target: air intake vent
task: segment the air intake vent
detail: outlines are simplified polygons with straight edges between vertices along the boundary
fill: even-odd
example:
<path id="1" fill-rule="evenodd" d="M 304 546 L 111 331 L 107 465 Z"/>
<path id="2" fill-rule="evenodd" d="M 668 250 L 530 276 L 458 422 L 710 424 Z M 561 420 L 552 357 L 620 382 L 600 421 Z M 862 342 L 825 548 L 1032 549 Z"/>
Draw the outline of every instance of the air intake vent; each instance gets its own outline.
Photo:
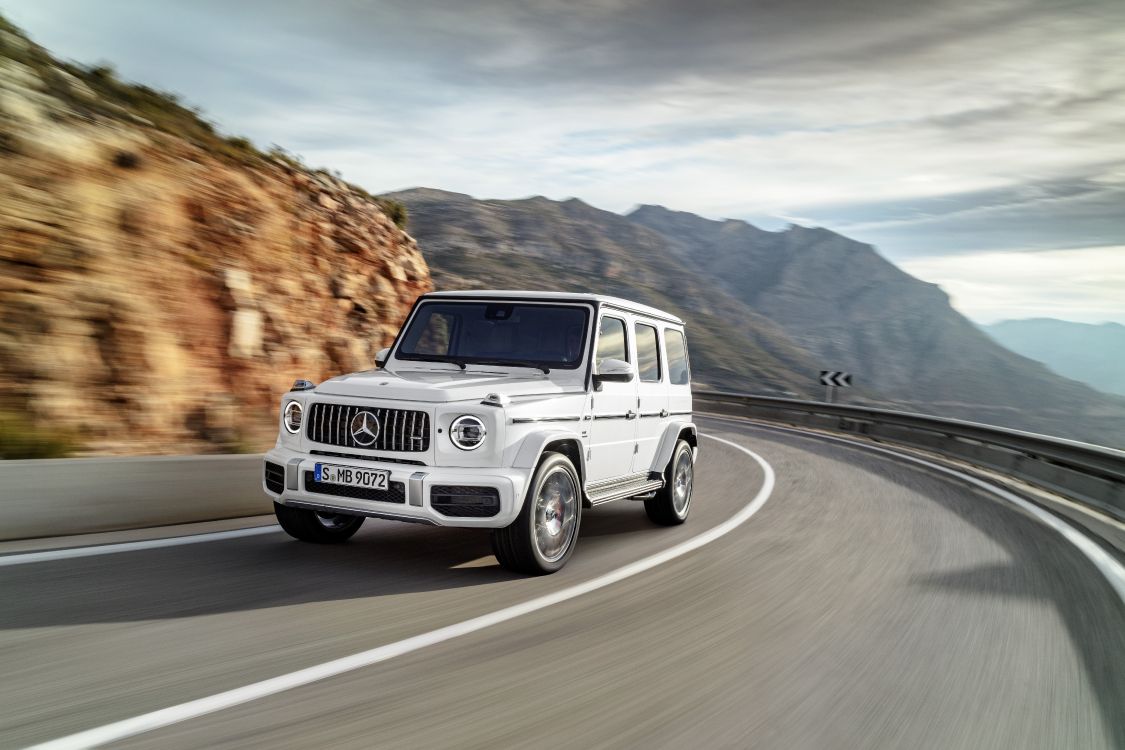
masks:
<path id="1" fill-rule="evenodd" d="M 405 504 L 405 485 L 401 482 L 390 482 L 388 490 L 382 490 L 333 484 L 315 481 L 315 473 L 307 470 L 304 474 L 304 487 L 306 491 L 316 493 L 358 499 L 401 504 Z"/>
<path id="2" fill-rule="evenodd" d="M 284 468 L 280 465 L 267 461 L 265 464 L 264 473 L 265 485 L 270 492 L 281 495 L 284 490 Z"/>
<path id="3" fill-rule="evenodd" d="M 306 436 L 313 442 L 355 449 L 390 452 L 422 452 L 428 450 L 430 439 L 430 416 L 424 411 L 377 408 L 319 402 L 313 404 L 307 419 Z"/>

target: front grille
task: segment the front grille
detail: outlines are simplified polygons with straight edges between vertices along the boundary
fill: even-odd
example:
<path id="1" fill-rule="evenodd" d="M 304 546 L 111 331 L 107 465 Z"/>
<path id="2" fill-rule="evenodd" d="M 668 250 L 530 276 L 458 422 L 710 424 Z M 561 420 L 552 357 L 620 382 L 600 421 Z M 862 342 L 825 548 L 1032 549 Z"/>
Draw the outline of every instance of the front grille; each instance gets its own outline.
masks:
<path id="1" fill-rule="evenodd" d="M 472 486 L 436 485 L 430 489 L 430 505 L 437 512 L 450 517 L 489 517 L 497 515 L 500 509 L 500 502 L 497 489 L 493 487 Z"/>
<path id="2" fill-rule="evenodd" d="M 305 491 L 355 499 L 404 504 L 405 500 L 405 485 L 401 482 L 390 482 L 388 490 L 381 490 L 319 482 L 315 481 L 315 472 L 307 470 L 304 474 Z"/>
<path id="3" fill-rule="evenodd" d="M 264 471 L 265 485 L 270 492 L 277 494 L 281 494 L 284 489 L 284 467 L 267 461 L 265 462 Z"/>
<path id="4" fill-rule="evenodd" d="M 422 452 L 428 450 L 430 439 L 429 415 L 422 411 L 380 408 L 318 402 L 313 404 L 307 420 L 306 435 L 313 442 L 364 450 L 402 452 Z M 379 425 L 374 441 L 360 443 L 352 434 L 352 421 L 363 412 L 370 414 Z"/>

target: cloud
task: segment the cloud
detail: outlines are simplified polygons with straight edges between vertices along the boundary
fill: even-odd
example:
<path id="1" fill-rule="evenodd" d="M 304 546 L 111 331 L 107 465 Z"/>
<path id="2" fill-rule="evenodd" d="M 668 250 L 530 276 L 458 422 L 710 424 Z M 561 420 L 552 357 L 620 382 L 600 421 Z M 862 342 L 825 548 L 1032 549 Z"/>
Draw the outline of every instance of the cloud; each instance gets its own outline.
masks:
<path id="1" fill-rule="evenodd" d="M 972 253 L 984 250 L 1075 248 L 1125 244 L 1125 223 L 1121 220 L 1120 207 L 1125 204 L 1125 185 L 1114 181 L 1116 165 L 1107 165 L 1102 169 L 1090 167 L 1091 176 L 1013 185 L 995 189 L 942 195 L 928 198 L 836 207 L 812 212 L 842 233 L 894 250 L 891 257 L 897 260 L 920 256 Z"/>
<path id="2" fill-rule="evenodd" d="M 1125 321 L 1125 245 L 1115 246 L 1034 252 L 998 251 L 949 257 L 935 257 L 910 260 L 901 264 L 904 270 L 921 279 L 939 284 L 951 297 L 954 306 L 971 318 L 984 324 L 1006 319 L 1034 317 L 1050 317 L 1090 323 Z"/>
<path id="3" fill-rule="evenodd" d="M 897 261 L 934 255 L 1125 246 L 1125 5 L 1118 0 L 992 0 L 984 3 L 950 0 L 905 5 L 897 0 L 599 0 L 416 0 L 281 2 L 9 0 L 5 12 L 56 53 L 89 61 L 111 59 L 125 76 L 175 91 L 200 104 L 224 129 L 288 148 L 377 192 L 426 185 L 485 197 L 574 196 L 618 212 L 638 203 L 657 203 L 715 218 L 773 217 L 832 228 L 870 243 Z"/>

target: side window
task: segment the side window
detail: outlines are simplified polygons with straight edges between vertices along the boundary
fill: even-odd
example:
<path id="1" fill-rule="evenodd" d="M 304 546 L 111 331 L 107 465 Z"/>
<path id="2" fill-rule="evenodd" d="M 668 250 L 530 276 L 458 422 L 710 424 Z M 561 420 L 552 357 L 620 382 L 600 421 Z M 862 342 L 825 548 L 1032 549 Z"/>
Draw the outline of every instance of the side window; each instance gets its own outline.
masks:
<path id="1" fill-rule="evenodd" d="M 643 382 L 657 382 L 661 380 L 661 368 L 657 329 L 653 326 L 637 323 L 635 327 L 639 380 Z"/>
<path id="2" fill-rule="evenodd" d="M 674 329 L 665 329 L 665 339 L 670 379 L 671 384 L 678 385 L 685 385 L 690 383 L 690 374 L 688 358 L 685 340 L 682 332 Z"/>
<path id="3" fill-rule="evenodd" d="M 605 359 L 616 359 L 628 362 L 629 358 L 626 343 L 626 330 L 624 321 L 611 317 L 603 317 L 601 320 L 596 358 L 597 366 Z"/>

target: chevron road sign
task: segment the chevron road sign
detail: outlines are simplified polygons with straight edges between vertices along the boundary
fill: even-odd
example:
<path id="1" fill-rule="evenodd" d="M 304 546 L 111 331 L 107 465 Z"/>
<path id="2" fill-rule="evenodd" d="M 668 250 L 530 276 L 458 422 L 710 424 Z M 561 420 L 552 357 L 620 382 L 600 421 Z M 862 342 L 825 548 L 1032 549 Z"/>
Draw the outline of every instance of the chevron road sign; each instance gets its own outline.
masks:
<path id="1" fill-rule="evenodd" d="M 851 386 L 851 373 L 836 371 L 820 371 L 820 380 L 821 384 L 826 386 L 845 387 Z"/>
<path id="2" fill-rule="evenodd" d="M 836 389 L 839 387 L 851 387 L 851 374 L 846 372 L 836 371 L 820 371 L 820 383 L 825 386 L 825 401 L 829 403 L 834 402 Z"/>

